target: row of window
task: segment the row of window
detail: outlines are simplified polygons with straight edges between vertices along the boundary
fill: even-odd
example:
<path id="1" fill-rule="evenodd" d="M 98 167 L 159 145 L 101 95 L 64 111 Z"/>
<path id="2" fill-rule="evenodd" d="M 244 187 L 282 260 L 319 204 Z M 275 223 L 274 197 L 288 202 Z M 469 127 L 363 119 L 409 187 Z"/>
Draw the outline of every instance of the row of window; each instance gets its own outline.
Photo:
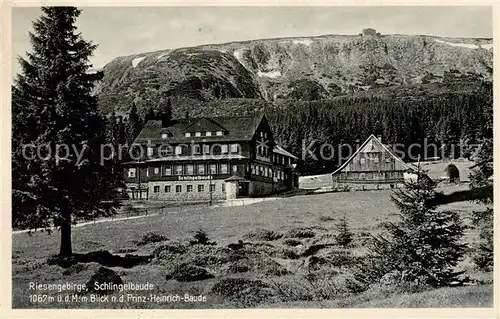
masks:
<path id="1" fill-rule="evenodd" d="M 251 164 L 251 169 L 252 175 L 262 176 L 272 178 L 270 177 L 275 178 L 281 180 L 285 179 L 284 178 L 284 172 L 280 170 L 274 170 L 274 171 L 269 167 L 263 165 L 255 164 Z"/>
<path id="2" fill-rule="evenodd" d="M 195 144 L 191 146 L 191 155 L 212 154 L 236 154 L 240 152 L 240 144 L 229 144 L 231 145 L 223 144 Z M 186 154 L 185 149 L 188 149 L 189 145 L 184 144 L 175 146 L 175 148 L 170 145 L 162 145 L 158 147 L 158 155 L 162 156 L 181 155 Z M 153 145 L 147 148 L 147 156 L 151 157 L 155 154 Z"/>
<path id="3" fill-rule="evenodd" d="M 221 131 L 207 131 L 205 132 L 197 132 L 191 133 L 193 132 L 188 132 L 184 133 L 184 136 L 187 137 L 193 137 L 191 136 L 197 137 L 208 136 L 206 137 L 215 136 L 223 136 L 225 132 Z M 165 132 L 161 134 L 161 138 L 163 139 L 167 139 L 167 138 L 172 136 L 173 135 L 168 132 Z"/>
<path id="4" fill-rule="evenodd" d="M 351 173 L 341 172 L 339 176 L 340 179 L 358 179 L 362 180 L 369 179 L 367 180 L 376 179 L 398 179 L 403 177 L 403 173 L 401 172 L 365 172 L 367 173 L 349 172 Z"/>
<path id="5" fill-rule="evenodd" d="M 229 174 L 229 169 L 230 165 L 226 163 L 222 163 L 218 164 L 194 164 L 162 165 L 162 176 L 183 175 L 203 175 L 210 174 L 215 175 L 219 174 L 223 175 L 225 174 Z M 137 168 L 128 168 L 128 178 L 135 178 L 137 173 Z M 160 167 L 155 167 L 151 169 L 151 173 L 155 175 L 160 175 Z M 232 165 L 232 170 L 235 174 L 238 170 L 238 165 Z M 146 176 L 149 177 L 150 173 L 150 168 L 146 172 Z"/>
<path id="6" fill-rule="evenodd" d="M 183 192 L 183 186 L 181 185 L 175 185 L 175 193 L 179 193 Z M 197 187 L 197 192 L 204 192 L 205 190 L 205 185 L 203 184 L 198 184 Z M 164 188 L 164 193 L 168 193 L 172 192 L 172 186 L 170 185 L 165 185 Z M 189 193 L 193 191 L 193 185 L 186 185 L 185 191 Z M 160 193 L 160 187 L 159 185 L 155 185 L 154 187 L 153 185 L 153 192 L 156 193 Z M 216 185 L 211 183 L 209 192 L 215 192 L 216 188 L 215 189 Z M 225 192 L 225 184 L 223 183 L 221 188 L 222 192 Z"/>
<path id="7" fill-rule="evenodd" d="M 379 163 L 380 160 L 378 156 L 369 156 L 368 158 L 362 157 L 359 158 L 359 163 L 361 164 L 365 164 L 367 159 L 372 162 L 375 163 Z M 392 159 L 390 158 L 392 157 L 386 157 L 385 160 L 386 163 L 390 163 Z"/>

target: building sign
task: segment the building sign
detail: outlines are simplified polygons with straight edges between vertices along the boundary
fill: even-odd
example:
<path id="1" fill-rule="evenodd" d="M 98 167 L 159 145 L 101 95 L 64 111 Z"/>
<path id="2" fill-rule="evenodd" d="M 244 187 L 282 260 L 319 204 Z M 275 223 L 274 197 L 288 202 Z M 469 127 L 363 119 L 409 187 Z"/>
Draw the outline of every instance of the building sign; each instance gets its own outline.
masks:
<path id="1" fill-rule="evenodd" d="M 256 159 L 264 162 L 271 162 L 271 159 L 267 157 L 259 156 L 261 155 L 256 155 Z"/>
<path id="2" fill-rule="evenodd" d="M 210 180 L 210 176 L 178 176 L 178 180 L 181 181 L 191 181 L 206 180 Z"/>

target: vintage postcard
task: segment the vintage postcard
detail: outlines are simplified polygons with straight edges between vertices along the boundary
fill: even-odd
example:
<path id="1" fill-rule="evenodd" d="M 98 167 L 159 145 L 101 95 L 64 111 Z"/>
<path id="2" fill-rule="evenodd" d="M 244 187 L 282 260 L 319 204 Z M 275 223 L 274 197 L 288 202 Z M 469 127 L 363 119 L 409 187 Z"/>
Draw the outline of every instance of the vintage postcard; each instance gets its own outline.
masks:
<path id="1" fill-rule="evenodd" d="M 494 6 L 471 6 L 372 6 L 282 5 L 110 6 L 49 3 L 44 6 L 8 6 L 11 35 L 8 83 L 2 83 L 10 98 L 11 137 L 9 158 L 11 178 L 6 233 L 9 239 L 9 302 L 13 310 L 72 309 L 163 309 L 310 309 L 414 309 L 413 316 L 437 317 L 439 312 L 418 310 L 426 308 L 456 309 L 456 318 L 486 311 L 482 317 L 494 317 L 493 158 Z"/>

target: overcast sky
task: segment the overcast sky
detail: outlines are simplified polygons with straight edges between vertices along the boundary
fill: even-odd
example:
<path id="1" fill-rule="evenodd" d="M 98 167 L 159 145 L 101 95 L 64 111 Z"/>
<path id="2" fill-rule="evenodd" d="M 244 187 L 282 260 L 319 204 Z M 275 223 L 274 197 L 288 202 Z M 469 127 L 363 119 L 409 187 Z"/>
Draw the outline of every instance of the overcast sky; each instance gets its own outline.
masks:
<path id="1" fill-rule="evenodd" d="M 98 47 L 91 61 L 95 67 L 101 67 L 115 57 L 172 48 L 176 48 L 203 44 L 265 38 L 320 35 L 327 34 L 358 34 L 362 28 L 371 27 L 384 34 L 420 34 L 453 37 L 483 37 L 492 38 L 492 12 L 490 7 L 451 7 L 259 7 L 84 7 L 77 24 L 85 39 L 93 41 Z M 13 59 L 12 70 L 14 75 L 20 70 L 15 57 L 31 50 L 27 32 L 32 31 L 32 23 L 40 14 L 40 8 L 14 8 L 12 12 L 12 39 Z"/>

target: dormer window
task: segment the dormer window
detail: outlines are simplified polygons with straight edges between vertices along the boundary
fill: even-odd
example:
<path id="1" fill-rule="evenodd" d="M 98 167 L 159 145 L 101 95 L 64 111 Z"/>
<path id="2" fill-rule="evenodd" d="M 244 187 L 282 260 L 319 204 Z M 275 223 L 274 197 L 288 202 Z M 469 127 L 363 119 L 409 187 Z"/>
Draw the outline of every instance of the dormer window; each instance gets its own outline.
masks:
<path id="1" fill-rule="evenodd" d="M 195 132 L 195 136 L 198 137 L 202 136 L 201 135 L 201 132 Z"/>
<path id="2" fill-rule="evenodd" d="M 191 133 L 190 132 L 186 132 L 185 135 L 185 137 L 191 137 Z"/>
<path id="3" fill-rule="evenodd" d="M 207 131 L 206 134 L 206 136 L 212 136 L 212 132 L 211 131 Z"/>
<path id="4" fill-rule="evenodd" d="M 223 134 L 223 132 L 221 131 L 216 131 L 216 135 L 218 136 L 222 136 Z"/>

